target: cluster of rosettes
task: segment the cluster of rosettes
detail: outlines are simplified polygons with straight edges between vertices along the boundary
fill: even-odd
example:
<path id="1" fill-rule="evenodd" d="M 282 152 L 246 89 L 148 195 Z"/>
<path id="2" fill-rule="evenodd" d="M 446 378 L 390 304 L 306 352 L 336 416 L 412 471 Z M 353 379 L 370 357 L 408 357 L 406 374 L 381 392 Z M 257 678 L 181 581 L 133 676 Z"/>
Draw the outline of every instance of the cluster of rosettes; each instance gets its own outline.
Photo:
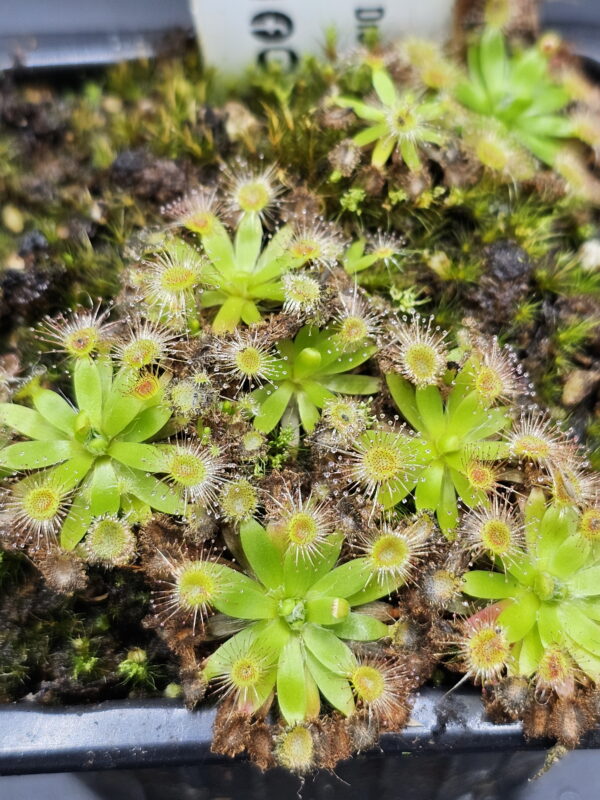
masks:
<path id="1" fill-rule="evenodd" d="M 349 129 L 354 135 L 339 142 L 330 155 L 333 183 L 354 176 L 366 151 L 375 170 L 394 170 L 395 176 L 423 176 L 429 160 L 448 166 L 443 149 L 461 152 L 461 158 L 493 174 L 496 179 L 512 182 L 533 180 L 542 165 L 557 171 L 570 191 L 597 203 L 600 194 L 597 182 L 588 167 L 600 142 L 600 121 L 593 102 L 594 89 L 561 54 L 561 43 L 555 35 L 547 35 L 530 48 L 507 41 L 502 31 L 505 20 L 496 11 L 497 3 L 491 2 L 487 25 L 473 36 L 468 50 L 466 70 L 454 62 L 429 41 L 408 40 L 395 49 L 361 52 L 361 60 L 372 70 L 371 93 L 363 97 L 330 94 L 323 100 L 323 120 L 333 128 Z"/>
<path id="2" fill-rule="evenodd" d="M 196 697 L 212 682 L 225 694 L 215 744 L 228 753 L 246 749 L 264 765 L 274 758 L 299 771 L 328 762 L 324 741 L 337 740 L 336 758 L 374 743 L 380 730 L 404 725 L 408 711 L 408 693 L 431 674 L 436 646 L 473 680 L 494 686 L 516 677 L 557 698 L 599 679 L 600 652 L 594 584 L 597 566 L 598 488 L 574 442 L 531 404 L 531 389 L 512 351 L 464 330 L 453 344 L 432 318 L 396 316 L 383 297 L 373 301 L 355 282 L 354 274 L 399 252 L 400 240 L 379 238 L 367 254 L 362 239 L 344 251 L 340 232 L 322 222 L 287 225 L 270 235 L 273 204 L 285 202 L 272 170 L 244 174 L 225 190 L 200 188 L 167 210 L 173 220 L 155 254 L 147 252 L 129 273 L 116 309 L 83 311 L 43 323 L 41 335 L 56 358 L 54 389 L 39 374 L 0 407 L 0 421 L 15 439 L 0 450 L 0 465 L 6 477 L 1 520 L 3 543 L 26 549 L 58 590 L 79 589 L 86 564 L 141 569 L 157 584 L 154 618 L 193 679 Z M 264 720 L 275 700 L 282 720 L 275 733 Z M 272 749 L 253 750 L 258 724 Z M 414 623 L 428 634 L 419 658 Z M 467 568 L 488 561 L 489 573 Z M 521 498 L 534 489 L 524 513 Z M 323 700 L 334 713 L 329 718 L 321 711 Z"/>

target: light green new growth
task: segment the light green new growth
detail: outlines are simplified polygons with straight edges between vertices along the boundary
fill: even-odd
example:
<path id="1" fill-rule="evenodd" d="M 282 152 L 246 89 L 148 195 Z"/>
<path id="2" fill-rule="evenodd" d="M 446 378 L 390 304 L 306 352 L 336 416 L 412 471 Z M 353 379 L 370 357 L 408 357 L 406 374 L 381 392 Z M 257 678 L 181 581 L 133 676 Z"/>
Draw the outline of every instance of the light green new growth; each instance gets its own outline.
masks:
<path id="1" fill-rule="evenodd" d="M 288 272 L 312 261 L 334 260 L 335 245 L 322 241 L 319 227 L 297 230 L 289 225 L 282 226 L 263 249 L 264 229 L 259 212 L 249 211 L 242 214 L 233 241 L 215 212 L 208 209 L 200 217 L 182 218 L 182 223 L 200 237 L 207 260 L 203 264 L 199 278 L 203 290 L 200 295 L 200 305 L 204 308 L 219 308 L 211 326 L 217 334 L 232 332 L 242 322 L 250 325 L 261 321 L 263 308 L 281 306 L 286 298 L 282 278 Z"/>
<path id="2" fill-rule="evenodd" d="M 511 673 L 526 676 L 536 675 L 538 682 L 559 690 L 574 675 L 575 665 L 595 682 L 600 680 L 600 563 L 598 551 L 598 538 L 600 531 L 600 516 L 596 507 L 580 511 L 576 508 L 547 504 L 542 490 L 534 489 L 527 500 L 523 522 L 502 523 L 506 529 L 520 527 L 520 546 L 512 549 L 508 556 L 493 559 L 495 571 L 471 570 L 464 575 L 463 591 L 472 597 L 499 602 L 501 610 L 496 619 L 511 646 Z M 501 532 L 497 522 L 497 533 Z"/>
<path id="3" fill-rule="evenodd" d="M 377 346 L 369 343 L 369 336 L 349 346 L 339 326 L 332 324 L 322 330 L 312 326 L 304 326 L 293 340 L 287 339 L 278 342 L 277 346 L 280 356 L 272 365 L 271 384 L 254 391 L 252 395 L 259 405 L 259 411 L 254 422 L 256 428 L 265 433 L 270 432 L 282 420 L 286 424 L 296 428 L 300 422 L 306 431 L 312 431 L 320 418 L 320 409 L 338 393 L 358 395 L 365 395 L 377 392 L 379 388 L 379 379 L 365 375 L 345 374 L 367 361 L 377 350 Z"/>
<path id="4" fill-rule="evenodd" d="M 550 74 L 547 58 L 538 47 L 529 47 L 512 54 L 508 53 L 504 37 L 500 29 L 490 26 L 483 31 L 480 39 L 468 48 L 468 79 L 461 82 L 455 88 L 455 96 L 461 104 L 480 115 L 492 118 L 502 125 L 507 137 L 513 136 L 525 148 L 546 164 L 553 165 L 564 140 L 576 136 L 573 122 L 563 113 L 570 100 L 568 92 L 555 81 Z"/>
<path id="5" fill-rule="evenodd" d="M 372 81 L 379 103 L 372 104 L 350 97 L 338 97 L 335 101 L 338 106 L 352 109 L 359 118 L 368 122 L 368 126 L 353 136 L 354 143 L 360 147 L 374 145 L 371 155 L 371 164 L 382 169 L 396 149 L 410 171 L 419 171 L 422 166 L 419 151 L 429 143 L 440 145 L 444 140 L 444 132 L 439 128 L 444 112 L 441 101 L 423 99 L 410 90 L 399 93 L 387 71 L 381 67 L 373 68 Z"/>
<path id="6" fill-rule="evenodd" d="M 56 391 L 37 387 L 31 390 L 32 408 L 14 403 L 0 403 L 0 422 L 28 440 L 7 445 L 0 452 L 0 465 L 14 472 L 31 471 L 30 475 L 13 484 L 7 506 L 18 524 L 38 535 L 59 533 L 63 548 L 71 549 L 83 538 L 96 517 L 124 512 L 137 519 L 144 518 L 152 509 L 171 514 L 182 514 L 185 502 L 179 491 L 156 478 L 153 474 L 170 472 L 170 456 L 178 449 L 172 445 L 157 446 L 146 443 L 163 429 L 171 417 L 171 409 L 162 401 L 167 375 L 158 378 L 152 373 L 142 374 L 126 367 L 115 369 L 112 359 L 82 357 L 75 360 L 73 366 L 73 405 Z"/>
<path id="7" fill-rule="evenodd" d="M 472 507 L 487 502 L 488 493 L 495 488 L 496 478 L 492 463 L 508 456 L 508 446 L 497 437 L 509 424 L 508 406 L 498 404 L 516 389 L 509 365 L 494 347 L 489 354 L 474 353 L 457 373 L 449 388 L 443 384 L 447 361 L 442 337 L 424 328 L 418 322 L 401 329 L 397 372 L 386 375 L 387 384 L 395 404 L 418 435 L 414 442 L 414 458 L 417 466 L 405 488 L 406 493 L 415 490 L 415 509 L 435 511 L 439 525 L 446 535 L 450 535 L 458 523 L 457 495 L 467 506 Z"/>
<path id="8" fill-rule="evenodd" d="M 344 538 L 335 532 L 319 540 L 310 524 L 310 513 L 299 511 L 288 521 L 285 541 L 271 534 L 255 521 L 243 523 L 240 532 L 242 548 L 255 580 L 220 563 L 196 562 L 188 568 L 196 570 L 196 582 L 204 587 L 198 597 L 226 615 L 246 621 L 246 627 L 218 648 L 205 662 L 204 674 L 207 679 L 220 681 L 224 689 L 233 692 L 237 707 L 247 713 L 257 711 L 275 691 L 282 716 L 289 725 L 319 716 L 321 693 L 332 706 L 347 717 L 355 708 L 353 676 L 360 664 L 345 640 L 370 643 L 387 635 L 388 626 L 374 617 L 360 611 L 360 607 L 396 589 L 402 582 L 411 554 L 409 540 L 398 534 L 381 535 L 371 545 L 367 554 L 336 566 Z M 180 585 L 186 573 L 182 568 L 179 579 Z"/>
<path id="9" fill-rule="evenodd" d="M 222 224 L 216 218 L 207 232 L 201 234 L 202 244 L 210 262 L 204 270 L 202 276 L 203 284 L 207 287 L 201 296 L 201 305 L 206 308 L 219 307 L 212 327 L 216 333 L 232 332 L 241 321 L 247 324 L 260 322 L 262 318 L 260 307 L 264 303 L 279 305 L 283 303 L 284 296 L 281 278 L 292 266 L 300 266 L 300 261 L 294 262 L 286 248 L 294 233 L 289 226 L 282 227 L 262 252 L 263 226 L 257 214 L 245 214 L 240 222 L 233 243 Z"/>

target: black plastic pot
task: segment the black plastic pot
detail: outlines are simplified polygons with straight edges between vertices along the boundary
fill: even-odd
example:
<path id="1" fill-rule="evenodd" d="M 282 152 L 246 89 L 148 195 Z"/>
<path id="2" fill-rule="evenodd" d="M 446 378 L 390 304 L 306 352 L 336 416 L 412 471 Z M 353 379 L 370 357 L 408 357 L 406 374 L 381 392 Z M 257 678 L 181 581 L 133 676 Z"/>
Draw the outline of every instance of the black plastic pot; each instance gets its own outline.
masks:
<path id="1" fill-rule="evenodd" d="M 41 796 L 77 800 L 90 797 L 137 800 L 237 797 L 248 799 L 296 797 L 300 780 L 277 768 L 264 774 L 243 759 L 228 760 L 209 752 L 214 709 L 189 712 L 176 702 L 151 700 L 105 703 L 88 707 L 44 708 L 24 703 L 0 708 L 0 773 L 5 775 L 64 772 L 89 772 L 88 776 L 68 777 L 80 790 L 51 794 L 52 780 L 47 776 Z M 527 789 L 527 781 L 542 767 L 550 742 L 526 742 L 519 724 L 495 725 L 486 719 L 479 695 L 461 690 L 445 695 L 440 690 L 426 689 L 416 699 L 410 725 L 401 733 L 384 735 L 380 747 L 341 764 L 333 774 L 323 772 L 305 782 L 301 794 L 302 800 L 351 797 L 414 800 L 501 800 L 530 797 L 548 800 L 586 800 L 599 797 L 600 792 L 587 795 L 578 775 L 567 793 L 554 781 L 538 795 L 539 783 Z M 35 787 L 22 794 L 15 779 L 0 778 L 0 799 L 11 800 L 39 796 Z M 583 748 L 600 748 L 600 729 L 586 736 Z M 117 767 L 137 772 L 100 773 Z"/>

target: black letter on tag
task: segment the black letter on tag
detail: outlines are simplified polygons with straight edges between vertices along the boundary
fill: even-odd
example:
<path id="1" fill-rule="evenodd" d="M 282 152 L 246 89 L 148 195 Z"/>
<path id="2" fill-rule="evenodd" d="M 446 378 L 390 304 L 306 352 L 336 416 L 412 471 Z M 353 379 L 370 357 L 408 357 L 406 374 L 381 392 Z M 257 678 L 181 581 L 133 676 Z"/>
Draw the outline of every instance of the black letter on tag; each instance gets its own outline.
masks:
<path id="1" fill-rule="evenodd" d="M 293 31 L 293 23 L 288 15 L 278 12 L 261 12 L 253 17 L 251 21 L 251 26 L 252 34 L 261 41 L 281 41 L 289 37 Z"/>
<path id="2" fill-rule="evenodd" d="M 372 8 L 359 8 L 355 9 L 355 16 L 358 21 L 362 23 L 372 24 L 381 20 L 385 13 L 385 9 L 382 7 L 374 7 Z"/>
<path id="3" fill-rule="evenodd" d="M 274 63 L 278 64 L 286 71 L 290 70 L 298 63 L 298 56 L 293 50 L 283 47 L 272 47 L 261 51 L 258 56 L 258 63 L 264 67 Z"/>

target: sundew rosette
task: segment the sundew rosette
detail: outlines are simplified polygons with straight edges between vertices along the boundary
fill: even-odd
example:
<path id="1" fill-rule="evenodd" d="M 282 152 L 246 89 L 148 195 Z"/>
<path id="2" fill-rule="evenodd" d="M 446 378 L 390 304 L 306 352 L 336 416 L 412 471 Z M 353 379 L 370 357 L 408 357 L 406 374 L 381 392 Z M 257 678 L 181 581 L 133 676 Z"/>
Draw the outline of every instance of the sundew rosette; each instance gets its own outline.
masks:
<path id="1" fill-rule="evenodd" d="M 472 569 L 463 575 L 463 592 L 482 601 L 493 601 L 490 611 L 510 646 L 510 661 L 506 664 L 509 674 L 532 678 L 540 687 L 554 690 L 560 694 L 573 694 L 575 682 L 598 681 L 600 676 L 600 567 L 598 562 L 599 514 L 597 507 L 581 509 L 550 504 L 541 490 L 535 489 L 529 494 L 522 517 L 498 518 L 505 530 L 505 544 L 499 547 L 500 537 L 485 542 L 479 537 L 478 548 L 484 548 L 494 567 L 489 569 Z"/>

